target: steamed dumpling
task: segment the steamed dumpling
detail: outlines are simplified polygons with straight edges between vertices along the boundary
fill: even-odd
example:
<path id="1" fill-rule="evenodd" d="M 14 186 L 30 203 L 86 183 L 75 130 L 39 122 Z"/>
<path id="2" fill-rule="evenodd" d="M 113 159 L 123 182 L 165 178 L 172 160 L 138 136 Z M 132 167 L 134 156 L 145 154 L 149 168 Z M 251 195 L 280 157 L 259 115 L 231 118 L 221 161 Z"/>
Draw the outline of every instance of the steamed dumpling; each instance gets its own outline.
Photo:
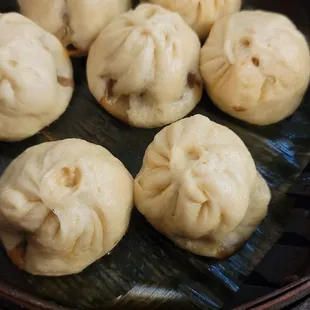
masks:
<path id="1" fill-rule="evenodd" d="M 214 23 L 222 17 L 236 12 L 240 10 L 241 6 L 241 0 L 141 0 L 141 2 L 146 2 L 160 5 L 174 12 L 179 13 L 188 24 L 198 35 L 201 39 L 205 39 Z"/>
<path id="2" fill-rule="evenodd" d="M 267 125 L 280 121 L 289 116 L 297 109 L 301 102 L 308 86 L 310 74 L 310 66 L 309 49 L 305 38 L 288 18 L 279 14 L 260 11 L 245 11 L 223 18 L 214 25 L 208 38 L 201 51 L 200 69 L 208 92 L 214 103 L 223 111 L 237 118 L 256 125 Z"/>
<path id="3" fill-rule="evenodd" d="M 35 134 L 58 118 L 67 108 L 73 92 L 73 75 L 71 62 L 66 52 L 58 39 L 51 35 L 28 19 L 16 13 L 9 13 L 7 14 L 0 14 L 0 140 L 11 141 L 21 140 L 29 137 Z"/>
<path id="4" fill-rule="evenodd" d="M 66 47 L 71 44 L 81 53 L 86 52 L 101 30 L 104 27 L 114 18 L 121 13 L 130 9 L 131 5 L 131 0 L 18 0 L 21 13 L 31 19 L 46 30 L 57 36 Z"/>
<path id="5" fill-rule="evenodd" d="M 127 230 L 133 203 L 133 179 L 122 163 L 104 148 L 79 139 L 68 139 L 62 141 L 44 143 L 30 148 L 17 158 L 6 170 L 0 180 L 0 237 L 7 251 L 8 255 L 17 266 L 26 271 L 33 274 L 54 276 L 78 273 L 115 247 Z"/>
<path id="6" fill-rule="evenodd" d="M 200 99 L 202 91 L 202 84 L 198 66 L 199 62 L 200 43 L 198 37 L 182 19 L 178 14 L 170 12 L 157 5 L 143 4 L 113 20 L 100 34 L 90 50 L 87 65 L 87 76 L 90 90 L 100 104 L 110 113 L 116 117 L 137 127 L 156 127 L 173 122 L 185 116 L 195 107 Z"/>
<path id="7" fill-rule="evenodd" d="M 239 137 L 227 128 L 211 121 L 206 117 L 197 115 L 177 122 L 165 128 L 156 135 L 154 140 L 148 147 L 144 157 L 142 168 L 135 180 L 134 194 L 136 207 L 156 229 L 172 240 L 175 244 L 196 254 L 204 256 L 223 258 L 233 254 L 250 236 L 265 216 L 270 199 L 270 191 L 265 181 L 256 170 L 255 165 L 250 153 Z"/>

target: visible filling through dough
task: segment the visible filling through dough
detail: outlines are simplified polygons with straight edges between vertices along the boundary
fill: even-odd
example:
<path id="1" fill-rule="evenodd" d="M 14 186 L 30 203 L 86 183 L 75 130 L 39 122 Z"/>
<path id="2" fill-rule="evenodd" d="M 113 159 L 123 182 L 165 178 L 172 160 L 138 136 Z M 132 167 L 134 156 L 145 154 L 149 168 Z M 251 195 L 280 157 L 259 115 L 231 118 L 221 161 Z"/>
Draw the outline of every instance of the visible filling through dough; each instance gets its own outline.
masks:
<path id="1" fill-rule="evenodd" d="M 146 105 L 150 105 L 150 109 L 155 109 L 154 100 L 150 100 L 148 92 L 146 87 L 142 88 L 140 93 L 126 94 L 117 94 L 114 92 L 114 88 L 117 82 L 117 80 L 108 77 L 100 74 L 99 78 L 103 81 L 104 93 L 99 103 L 111 114 L 122 120 L 126 122 L 130 121 L 129 119 L 128 112 L 130 108 L 130 101 L 134 104 L 137 100 L 139 102 L 138 104 Z M 203 81 L 199 74 L 195 73 L 188 73 L 186 81 L 187 83 L 184 89 L 184 93 L 181 95 L 180 100 L 184 99 L 184 95 L 188 88 L 198 94 L 201 90 L 203 85 Z M 156 109 L 157 113 L 159 113 L 160 109 Z"/>
<path id="2" fill-rule="evenodd" d="M 101 76 L 100 78 L 106 83 L 105 92 L 105 93 L 100 101 L 100 103 L 108 112 L 124 121 L 128 121 L 128 117 L 127 112 L 129 108 L 129 95 L 121 95 L 118 97 L 116 97 L 113 91 L 113 89 L 117 81 Z"/>
<path id="3" fill-rule="evenodd" d="M 251 46 L 251 39 L 249 38 L 244 38 L 241 40 L 241 44 L 243 47 L 247 47 L 247 48 Z"/>
<path id="4" fill-rule="evenodd" d="M 192 90 L 195 86 L 202 87 L 202 79 L 200 77 L 193 73 L 189 73 L 187 77 L 187 81 L 188 85 Z"/>
<path id="5" fill-rule="evenodd" d="M 68 5 L 66 0 L 64 2 L 64 11 L 62 17 L 63 25 L 55 34 L 55 36 L 59 38 L 61 42 L 66 45 L 69 44 L 70 36 L 71 28 L 70 30 L 69 24 Z"/>
<path id="6" fill-rule="evenodd" d="M 121 102 L 123 104 L 121 105 L 126 105 L 126 109 L 130 108 L 129 107 L 129 95 L 122 95 L 117 98 L 115 96 L 113 89 L 117 81 L 112 79 L 108 79 L 104 76 L 100 76 L 100 77 L 106 84 L 106 88 L 105 93 L 102 99 L 101 98 L 101 102 L 106 101 L 110 104 L 116 104 Z M 192 89 L 196 87 L 202 87 L 202 80 L 197 74 L 193 73 L 189 73 L 187 77 L 187 83 L 189 88 Z M 144 91 L 139 94 L 139 96 L 142 100 L 146 96 L 146 92 Z"/>
<path id="7" fill-rule="evenodd" d="M 61 169 L 58 176 L 58 181 L 61 186 L 66 186 L 64 187 L 72 188 L 78 185 L 80 182 L 82 178 L 82 174 L 79 168 L 75 167 L 65 167 Z"/>
<path id="8" fill-rule="evenodd" d="M 64 11 L 62 17 L 63 25 L 55 34 L 55 35 L 62 43 L 67 49 L 68 53 L 70 57 L 75 56 L 84 56 L 88 53 L 87 52 L 83 50 L 81 50 L 74 45 L 74 42 L 70 42 L 74 32 L 72 28 L 71 30 L 70 23 L 70 17 L 69 13 L 67 0 L 64 0 Z"/>
<path id="9" fill-rule="evenodd" d="M 256 57 L 252 57 L 252 64 L 253 62 L 254 66 L 259 67 L 260 63 L 260 60 Z"/>

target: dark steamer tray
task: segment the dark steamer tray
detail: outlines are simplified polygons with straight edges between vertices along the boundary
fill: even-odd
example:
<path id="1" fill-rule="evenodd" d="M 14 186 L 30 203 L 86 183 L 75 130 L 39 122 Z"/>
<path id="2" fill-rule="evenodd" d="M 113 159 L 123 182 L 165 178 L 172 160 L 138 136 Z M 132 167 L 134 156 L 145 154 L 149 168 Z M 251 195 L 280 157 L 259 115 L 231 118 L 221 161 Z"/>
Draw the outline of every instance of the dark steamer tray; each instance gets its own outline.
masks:
<path id="1" fill-rule="evenodd" d="M 134 211 L 128 233 L 114 250 L 78 275 L 53 278 L 33 276 L 20 271 L 11 264 L 2 248 L 0 250 L 0 295 L 27 307 L 35 309 L 59 309 L 57 305 L 73 308 L 82 308 L 137 309 L 141 308 L 216 309 L 230 301 L 253 270 L 279 239 L 287 225 L 294 202 L 287 193 L 289 189 L 303 171 L 310 159 L 310 92 L 308 92 L 301 107 L 293 116 L 277 124 L 264 127 L 251 126 L 223 114 L 211 102 L 205 94 L 199 105 L 191 114 L 204 114 L 213 120 L 229 127 L 243 139 L 255 159 L 258 169 L 268 182 L 272 190 L 272 200 L 267 218 L 241 250 L 227 260 L 218 260 L 199 257 L 177 248 L 168 240 L 155 231 L 135 209 Z M 60 119 L 37 135 L 25 141 L 17 143 L 0 143 L 0 175 L 14 158 L 30 146 L 46 141 L 75 137 L 84 139 L 104 146 L 120 159 L 135 177 L 140 168 L 145 149 L 159 130 L 144 130 L 130 127 L 107 114 L 96 102 L 88 90 L 85 72 L 85 58 L 73 59 L 75 74 L 75 92 L 69 108 Z M 244 0 L 244 8 L 256 8 L 280 12 L 289 16 L 310 40 L 310 0 Z M 0 0 L 0 12 L 16 10 L 16 0 Z"/>

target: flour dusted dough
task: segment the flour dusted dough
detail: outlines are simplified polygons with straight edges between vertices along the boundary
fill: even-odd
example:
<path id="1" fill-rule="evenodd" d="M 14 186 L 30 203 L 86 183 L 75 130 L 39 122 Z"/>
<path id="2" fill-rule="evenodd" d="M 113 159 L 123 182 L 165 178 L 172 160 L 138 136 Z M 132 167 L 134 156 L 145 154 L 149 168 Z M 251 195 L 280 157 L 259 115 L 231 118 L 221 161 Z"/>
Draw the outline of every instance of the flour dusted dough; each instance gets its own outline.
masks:
<path id="1" fill-rule="evenodd" d="M 90 89 L 97 100 L 108 112 L 122 120 L 138 127 L 155 127 L 167 124 L 182 118 L 194 108 L 200 99 L 202 91 L 202 84 L 198 66 L 199 62 L 200 43 L 198 37 L 182 19 L 179 15 L 166 10 L 159 6 L 148 4 L 141 4 L 134 10 L 125 13 L 112 21 L 100 34 L 90 50 L 87 65 L 87 76 Z"/>
<path id="2" fill-rule="evenodd" d="M 201 39 L 205 39 L 209 33 L 211 28 L 215 22 L 224 16 L 229 15 L 236 12 L 240 10 L 241 4 L 241 0 L 141 0 L 141 2 L 146 2 L 160 5 L 174 12 L 179 13 L 188 24 L 198 35 Z"/>
<path id="3" fill-rule="evenodd" d="M 127 10 L 131 7 L 131 0 L 18 0 L 20 7 L 21 13 L 31 19 L 46 30 L 57 36 L 65 46 L 71 44 L 77 49 L 82 52 L 87 52 L 91 44 L 95 39 L 103 27 L 104 27 L 114 18 L 119 14 Z"/>
<path id="4" fill-rule="evenodd" d="M 0 180 L 0 237 L 12 261 L 22 269 L 33 274 L 54 276 L 78 273 L 115 247 L 127 230 L 133 203 L 133 179 L 122 163 L 104 148 L 78 139 L 68 139 L 62 141 L 45 143 L 29 148 L 13 162 L 6 170 Z"/>
<path id="5" fill-rule="evenodd" d="M 250 236 L 265 216 L 270 199 L 270 191 L 265 181 L 256 170 L 255 165 L 250 153 L 239 137 L 227 128 L 211 121 L 206 117 L 197 115 L 177 122 L 165 128 L 156 135 L 154 140 L 148 147 L 143 160 L 143 166 L 136 178 L 134 191 L 136 207 L 156 229 L 164 234 L 179 246 L 199 255 L 212 257 L 223 258 L 233 254 Z"/>
<path id="6" fill-rule="evenodd" d="M 210 35 L 201 51 L 200 69 L 209 94 L 214 103 L 223 111 L 235 117 L 250 123 L 260 125 L 267 125 L 280 121 L 293 113 L 299 106 L 309 83 L 310 69 L 309 48 L 304 37 L 287 17 L 274 13 L 259 11 L 245 11 L 223 18 L 213 26 Z"/>
<path id="7" fill-rule="evenodd" d="M 73 92 L 73 76 L 71 62 L 66 52 L 61 44 L 56 38 L 45 31 L 28 19 L 16 13 L 10 13 L 6 14 L 0 14 L 0 140 L 13 141 L 22 140 L 35 134 L 43 128 L 57 119 L 67 108 Z"/>

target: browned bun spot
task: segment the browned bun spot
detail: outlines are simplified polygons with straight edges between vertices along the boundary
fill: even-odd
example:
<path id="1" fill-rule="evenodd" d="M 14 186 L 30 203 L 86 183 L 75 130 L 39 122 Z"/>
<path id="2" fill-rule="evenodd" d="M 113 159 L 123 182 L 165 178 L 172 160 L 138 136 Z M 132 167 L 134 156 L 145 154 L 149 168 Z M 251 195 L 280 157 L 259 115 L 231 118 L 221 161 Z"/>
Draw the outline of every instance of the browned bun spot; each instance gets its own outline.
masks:
<path id="1" fill-rule="evenodd" d="M 223 247 L 222 246 L 217 249 L 216 258 L 221 259 L 225 259 L 232 255 L 232 253 Z"/>
<path id="2" fill-rule="evenodd" d="M 73 79 L 68 78 L 59 76 L 57 76 L 57 80 L 59 84 L 65 87 L 74 87 L 74 83 Z"/>
<path id="3" fill-rule="evenodd" d="M 7 251 L 8 256 L 11 260 L 13 264 L 17 266 L 18 268 L 23 269 L 23 267 L 25 264 L 25 258 L 27 246 L 27 241 L 25 240 L 13 249 Z"/>
<path id="4" fill-rule="evenodd" d="M 76 48 L 74 45 L 70 44 L 65 48 L 65 49 L 69 57 L 82 57 L 87 56 L 88 52 L 87 50 L 84 50 Z"/>
<path id="5" fill-rule="evenodd" d="M 233 109 L 238 112 L 245 112 L 246 110 L 246 108 L 239 106 L 233 106 Z"/>

